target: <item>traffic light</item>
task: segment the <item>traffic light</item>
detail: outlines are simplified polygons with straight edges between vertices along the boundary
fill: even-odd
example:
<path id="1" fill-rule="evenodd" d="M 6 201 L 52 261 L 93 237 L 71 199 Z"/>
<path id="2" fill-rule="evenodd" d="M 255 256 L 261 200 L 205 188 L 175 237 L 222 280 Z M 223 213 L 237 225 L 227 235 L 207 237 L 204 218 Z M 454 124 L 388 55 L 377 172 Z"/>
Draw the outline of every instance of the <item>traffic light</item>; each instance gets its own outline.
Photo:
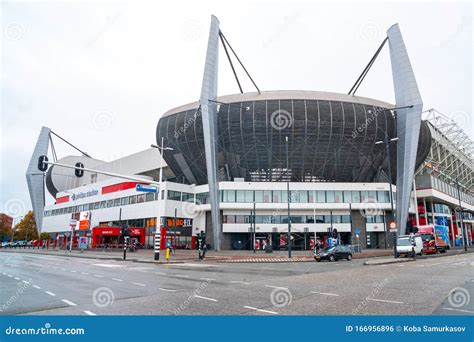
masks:
<path id="1" fill-rule="evenodd" d="M 78 161 L 75 165 L 76 169 L 75 170 L 75 176 L 78 177 L 82 177 L 84 174 L 84 169 L 83 171 L 84 166 L 83 163 L 79 162 Z"/>
<path id="2" fill-rule="evenodd" d="M 127 228 L 123 228 L 122 232 L 122 236 L 127 237 L 129 237 L 131 234 L 130 230 Z"/>
<path id="3" fill-rule="evenodd" d="M 338 236 L 338 232 L 336 228 L 335 227 L 332 231 L 332 236 L 333 238 L 337 238 Z"/>
<path id="4" fill-rule="evenodd" d="M 43 172 L 47 170 L 48 166 L 47 161 L 48 163 L 48 157 L 44 155 L 41 155 L 38 160 L 38 169 Z"/>

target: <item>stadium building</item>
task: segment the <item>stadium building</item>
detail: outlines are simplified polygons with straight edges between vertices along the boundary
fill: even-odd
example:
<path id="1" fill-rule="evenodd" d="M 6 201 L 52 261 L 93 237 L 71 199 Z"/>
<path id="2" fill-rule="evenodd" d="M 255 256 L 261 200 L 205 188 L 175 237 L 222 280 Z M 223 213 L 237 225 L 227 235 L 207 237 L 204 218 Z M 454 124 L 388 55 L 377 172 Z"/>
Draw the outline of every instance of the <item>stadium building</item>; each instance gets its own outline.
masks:
<path id="1" fill-rule="evenodd" d="M 65 246 L 70 232 L 74 231 L 74 243 L 82 236 L 91 247 L 116 246 L 120 245 L 122 226 L 129 226 L 132 237 L 145 246 L 153 246 L 154 236 L 160 233 L 162 248 L 167 240 L 176 248 L 195 248 L 197 233 L 206 232 L 208 243 L 215 249 L 262 248 L 269 243 L 275 249 L 286 248 L 289 241 L 294 249 L 310 249 L 317 239 L 326 243 L 329 235 L 335 233 L 344 244 L 359 244 L 364 248 L 386 248 L 392 246 L 393 234 L 388 228 L 395 223 L 398 235 L 417 231 L 418 227 L 431 225 L 454 247 L 465 239 L 471 244 L 474 232 L 473 159 L 473 143 L 455 123 L 434 110 L 423 111 L 421 98 L 398 25 L 391 26 L 381 46 L 349 94 L 309 91 L 260 91 L 252 79 L 257 91 L 217 97 L 218 46 L 220 40 L 232 65 L 228 50 L 235 53 L 219 28 L 219 21 L 213 16 L 211 24 L 200 100 L 169 110 L 158 121 L 156 135 L 157 146 L 110 162 L 95 159 L 79 150 L 79 155 L 56 158 L 53 141 L 58 135 L 46 127 L 42 128 L 26 175 L 37 223 L 41 232 L 50 232 L 59 246 Z M 388 40 L 389 44 L 396 103 L 391 104 L 354 94 L 382 47 Z M 45 173 L 38 171 L 38 157 L 49 154 L 54 162 Z M 84 166 L 83 176 L 77 177 L 72 167 L 79 162 Z M 53 205 L 45 205 L 45 190 L 55 199 Z"/>

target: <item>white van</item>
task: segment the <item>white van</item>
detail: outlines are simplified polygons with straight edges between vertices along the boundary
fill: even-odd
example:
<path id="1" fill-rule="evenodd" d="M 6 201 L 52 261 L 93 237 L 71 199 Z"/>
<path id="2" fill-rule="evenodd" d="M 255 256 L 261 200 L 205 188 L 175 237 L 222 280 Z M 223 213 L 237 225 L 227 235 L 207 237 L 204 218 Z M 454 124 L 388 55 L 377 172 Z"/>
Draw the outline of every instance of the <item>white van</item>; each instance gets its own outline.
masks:
<path id="1" fill-rule="evenodd" d="M 417 254 L 422 256 L 423 242 L 421 236 L 411 236 L 405 235 L 407 236 L 400 236 L 397 240 L 397 257 L 403 255 L 413 257 Z"/>

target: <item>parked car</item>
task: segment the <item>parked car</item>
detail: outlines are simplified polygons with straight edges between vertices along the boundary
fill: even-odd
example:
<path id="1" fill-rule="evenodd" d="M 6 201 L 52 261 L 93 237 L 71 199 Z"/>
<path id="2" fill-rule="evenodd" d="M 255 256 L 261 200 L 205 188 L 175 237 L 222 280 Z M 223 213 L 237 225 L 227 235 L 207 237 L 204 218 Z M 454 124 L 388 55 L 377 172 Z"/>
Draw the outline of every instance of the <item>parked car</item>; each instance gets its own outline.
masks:
<path id="1" fill-rule="evenodd" d="M 2 248 L 5 248 L 9 246 L 9 242 L 2 242 L 1 245 Z"/>
<path id="2" fill-rule="evenodd" d="M 318 262 L 322 261 L 320 260 L 336 261 L 340 259 L 346 259 L 350 261 L 352 258 L 352 252 L 350 248 L 348 246 L 338 245 L 339 246 L 328 247 L 314 254 L 314 259 Z"/>
<path id="3" fill-rule="evenodd" d="M 422 255 L 423 247 L 423 242 L 421 236 L 402 236 L 397 239 L 397 257 L 401 256 L 401 255 L 413 257 L 413 258 L 417 255 Z"/>

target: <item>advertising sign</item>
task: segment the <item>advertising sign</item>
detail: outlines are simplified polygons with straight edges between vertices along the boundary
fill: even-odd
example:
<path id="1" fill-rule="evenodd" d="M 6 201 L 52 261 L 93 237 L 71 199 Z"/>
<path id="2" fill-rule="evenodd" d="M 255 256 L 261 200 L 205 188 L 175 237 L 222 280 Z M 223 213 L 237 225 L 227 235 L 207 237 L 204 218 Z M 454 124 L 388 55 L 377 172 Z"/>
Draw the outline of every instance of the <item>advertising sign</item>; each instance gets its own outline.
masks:
<path id="1" fill-rule="evenodd" d="M 83 211 L 85 212 L 80 212 L 79 219 L 79 230 L 87 230 L 89 229 L 90 213 L 89 211 Z"/>
<path id="2" fill-rule="evenodd" d="M 87 249 L 87 237 L 79 237 L 79 248 L 82 249 Z"/>

